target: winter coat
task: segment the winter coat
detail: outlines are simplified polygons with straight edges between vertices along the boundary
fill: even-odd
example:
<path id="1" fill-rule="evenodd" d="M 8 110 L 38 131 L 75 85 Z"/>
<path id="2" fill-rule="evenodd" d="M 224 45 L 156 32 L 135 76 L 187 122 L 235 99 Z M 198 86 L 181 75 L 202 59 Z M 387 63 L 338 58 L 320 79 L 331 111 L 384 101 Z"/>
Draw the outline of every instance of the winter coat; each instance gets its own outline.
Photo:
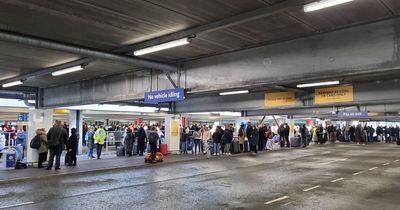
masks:
<path id="1" fill-rule="evenodd" d="M 24 131 L 21 131 L 17 133 L 16 144 L 16 145 L 21 144 L 25 149 L 26 134 Z"/>
<path id="2" fill-rule="evenodd" d="M 132 152 L 133 148 L 134 140 L 134 134 L 131 132 L 127 132 L 126 136 L 125 137 L 124 141 L 126 152 Z"/>
<path id="3" fill-rule="evenodd" d="M 71 135 L 67 141 L 67 150 L 72 150 L 73 153 L 76 153 L 78 148 L 78 138 L 76 134 L 71 134 Z"/>
<path id="4" fill-rule="evenodd" d="M 193 134 L 193 139 L 201 139 L 201 133 L 198 131 L 194 131 Z"/>
<path id="5" fill-rule="evenodd" d="M 254 145 L 258 145 L 259 143 L 259 131 L 256 129 L 254 129 L 252 134 L 251 143 Z"/>
<path id="6" fill-rule="evenodd" d="M 239 140 L 239 144 L 244 144 L 244 143 L 246 136 L 245 130 L 244 128 L 240 128 L 238 134 Z"/>
<path id="7" fill-rule="evenodd" d="M 94 139 L 96 144 L 98 144 L 103 145 L 105 141 L 106 137 L 106 133 L 104 129 L 102 128 L 98 128 L 100 129 L 97 129 L 94 135 Z"/>
<path id="8" fill-rule="evenodd" d="M 203 131 L 202 137 L 202 141 L 205 142 L 209 141 L 211 138 L 211 132 L 208 130 L 204 130 L 206 131 Z"/>
<path id="9" fill-rule="evenodd" d="M 68 135 L 66 131 L 63 127 L 59 126 L 55 126 L 51 128 L 47 134 L 48 147 L 54 146 L 58 146 L 64 149 L 66 142 L 68 138 Z"/>
<path id="10" fill-rule="evenodd" d="M 219 131 L 215 131 L 212 135 L 213 143 L 221 143 L 221 140 L 223 133 Z"/>
<path id="11" fill-rule="evenodd" d="M 85 139 L 87 147 L 92 148 L 94 144 L 94 137 L 93 139 L 94 135 L 94 131 L 89 130 L 89 132 L 88 130 L 85 136 Z"/>
<path id="12" fill-rule="evenodd" d="M 228 129 L 226 129 L 222 137 L 222 143 L 227 144 L 228 144 L 232 143 L 233 137 L 233 131 L 232 131 Z"/>
<path id="13" fill-rule="evenodd" d="M 47 137 L 45 132 L 41 130 L 36 130 L 36 135 L 40 135 L 39 136 L 41 143 L 40 147 L 37 150 L 39 154 L 42 153 L 46 153 L 48 152 L 48 148 Z"/>

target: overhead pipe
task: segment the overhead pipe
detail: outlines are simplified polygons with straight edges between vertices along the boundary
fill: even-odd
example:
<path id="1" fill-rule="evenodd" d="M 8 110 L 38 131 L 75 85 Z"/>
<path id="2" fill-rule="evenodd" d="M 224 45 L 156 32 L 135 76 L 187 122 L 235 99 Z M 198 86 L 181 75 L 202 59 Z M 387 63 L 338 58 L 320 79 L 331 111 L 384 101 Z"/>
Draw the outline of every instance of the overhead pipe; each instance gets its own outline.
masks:
<path id="1" fill-rule="evenodd" d="M 20 44 L 28 45 L 41 48 L 67 52 L 84 56 L 113 61 L 146 68 L 152 69 L 156 69 L 166 71 L 178 71 L 178 67 L 173 65 L 157 62 L 145 59 L 126 56 L 88 48 L 83 47 L 76 45 L 63 43 L 25 35 L 13 33 L 2 30 L 0 30 L 0 40 L 3 41 L 12 42 Z"/>

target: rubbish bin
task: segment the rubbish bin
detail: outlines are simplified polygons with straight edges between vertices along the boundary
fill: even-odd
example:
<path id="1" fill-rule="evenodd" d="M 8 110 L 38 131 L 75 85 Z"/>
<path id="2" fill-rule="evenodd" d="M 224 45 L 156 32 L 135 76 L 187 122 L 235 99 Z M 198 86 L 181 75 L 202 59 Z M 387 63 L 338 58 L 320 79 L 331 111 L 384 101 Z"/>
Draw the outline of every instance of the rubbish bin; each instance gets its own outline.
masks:
<path id="1" fill-rule="evenodd" d="M 8 148 L 3 154 L 3 159 L 4 169 L 15 169 L 16 159 L 16 150 L 13 148 Z"/>

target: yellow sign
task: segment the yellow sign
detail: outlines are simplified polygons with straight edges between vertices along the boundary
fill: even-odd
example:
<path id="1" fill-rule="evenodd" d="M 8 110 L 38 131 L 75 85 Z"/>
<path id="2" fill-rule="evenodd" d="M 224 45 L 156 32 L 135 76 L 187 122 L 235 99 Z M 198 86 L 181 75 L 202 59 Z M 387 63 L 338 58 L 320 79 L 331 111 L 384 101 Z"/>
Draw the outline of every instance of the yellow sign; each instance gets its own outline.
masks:
<path id="1" fill-rule="evenodd" d="M 179 120 L 172 120 L 171 125 L 171 136 L 179 136 Z"/>
<path id="2" fill-rule="evenodd" d="M 342 102 L 352 102 L 353 100 L 353 87 L 354 86 L 351 85 L 347 86 L 339 86 L 323 88 L 316 88 L 315 91 L 315 104 L 337 103 Z"/>
<path id="3" fill-rule="evenodd" d="M 55 109 L 54 108 L 53 113 L 58 114 L 69 114 L 70 111 L 67 109 Z"/>
<path id="4" fill-rule="evenodd" d="M 290 106 L 294 106 L 296 101 L 295 98 L 295 93 L 293 92 L 275 92 L 273 93 L 266 93 L 265 96 L 265 107 L 271 107 Z"/>

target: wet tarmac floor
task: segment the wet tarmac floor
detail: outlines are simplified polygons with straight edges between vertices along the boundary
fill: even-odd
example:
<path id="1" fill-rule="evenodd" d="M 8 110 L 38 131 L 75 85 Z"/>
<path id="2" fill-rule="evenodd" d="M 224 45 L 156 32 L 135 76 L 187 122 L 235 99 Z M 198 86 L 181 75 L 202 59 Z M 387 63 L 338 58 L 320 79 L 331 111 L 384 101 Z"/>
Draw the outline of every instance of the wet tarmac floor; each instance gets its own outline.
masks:
<path id="1" fill-rule="evenodd" d="M 400 146 L 376 144 L 364 146 L 344 144 L 316 146 L 304 149 L 294 149 L 275 152 L 264 152 L 256 156 L 247 154 L 187 162 L 164 164 L 141 168 L 80 175 L 75 175 L 9 183 L 0 185 L 0 208 L 19 209 L 325 209 L 400 209 Z"/>

